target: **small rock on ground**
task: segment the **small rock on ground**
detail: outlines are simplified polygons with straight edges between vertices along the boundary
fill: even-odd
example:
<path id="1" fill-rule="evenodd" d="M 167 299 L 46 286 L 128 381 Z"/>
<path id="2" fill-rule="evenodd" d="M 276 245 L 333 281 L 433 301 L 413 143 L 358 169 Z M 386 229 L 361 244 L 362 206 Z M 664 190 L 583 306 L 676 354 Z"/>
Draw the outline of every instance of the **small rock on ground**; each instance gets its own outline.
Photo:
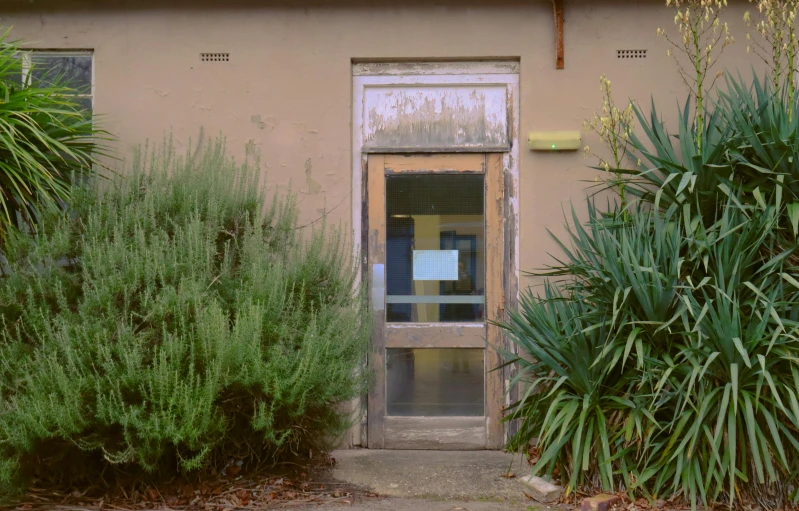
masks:
<path id="1" fill-rule="evenodd" d="M 581 511 L 608 511 L 613 506 L 618 504 L 622 501 L 618 496 L 606 494 L 600 494 L 592 497 L 584 499 L 581 504 Z"/>
<path id="2" fill-rule="evenodd" d="M 525 484 L 531 497 L 537 501 L 543 503 L 554 503 L 559 499 L 563 492 L 563 488 L 539 477 L 530 475 L 519 478 L 520 482 Z"/>

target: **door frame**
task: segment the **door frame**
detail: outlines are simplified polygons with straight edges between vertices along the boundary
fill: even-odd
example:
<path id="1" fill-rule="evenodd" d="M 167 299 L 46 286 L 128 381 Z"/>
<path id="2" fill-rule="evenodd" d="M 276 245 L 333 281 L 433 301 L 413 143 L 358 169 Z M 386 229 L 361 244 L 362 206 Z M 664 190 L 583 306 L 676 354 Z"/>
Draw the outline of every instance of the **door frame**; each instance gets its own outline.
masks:
<path id="1" fill-rule="evenodd" d="M 367 270 L 368 227 L 367 170 L 369 153 L 448 153 L 471 152 L 501 154 L 503 194 L 501 207 L 503 212 L 502 293 L 505 307 L 513 307 L 518 303 L 519 289 L 519 206 L 518 202 L 520 145 L 519 138 L 519 59 L 513 60 L 390 62 L 352 61 L 353 118 L 352 123 L 352 219 L 354 254 L 360 262 L 359 284 L 366 284 Z M 507 146 L 451 144 L 440 147 L 370 147 L 365 105 L 367 93 L 370 89 L 398 89 L 420 87 L 462 88 L 472 86 L 500 86 L 505 88 Z M 368 446 L 368 402 L 367 395 L 353 402 L 353 410 L 361 416 L 362 420 L 351 429 L 344 442 L 345 446 Z M 503 409 L 517 398 L 517 388 L 507 388 L 515 373 L 513 366 L 503 369 L 501 380 L 504 401 L 497 404 Z M 500 448 L 512 432 L 513 424 L 489 427 L 500 429 L 499 441 L 490 443 L 490 448 Z M 514 347 L 502 338 L 504 348 L 514 352 Z"/>

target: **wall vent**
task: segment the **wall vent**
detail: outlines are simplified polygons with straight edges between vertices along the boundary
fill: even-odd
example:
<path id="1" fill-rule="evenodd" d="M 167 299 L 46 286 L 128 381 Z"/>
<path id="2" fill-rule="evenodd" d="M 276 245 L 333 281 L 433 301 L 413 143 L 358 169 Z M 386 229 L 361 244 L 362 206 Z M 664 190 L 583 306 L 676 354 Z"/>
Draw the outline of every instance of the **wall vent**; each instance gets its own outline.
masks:
<path id="1" fill-rule="evenodd" d="M 640 50 L 626 49 L 617 50 L 617 59 L 643 59 L 647 57 L 647 50 L 645 49 Z"/>
<path id="2" fill-rule="evenodd" d="M 230 62 L 230 53 L 200 53 L 200 58 L 201 62 Z"/>

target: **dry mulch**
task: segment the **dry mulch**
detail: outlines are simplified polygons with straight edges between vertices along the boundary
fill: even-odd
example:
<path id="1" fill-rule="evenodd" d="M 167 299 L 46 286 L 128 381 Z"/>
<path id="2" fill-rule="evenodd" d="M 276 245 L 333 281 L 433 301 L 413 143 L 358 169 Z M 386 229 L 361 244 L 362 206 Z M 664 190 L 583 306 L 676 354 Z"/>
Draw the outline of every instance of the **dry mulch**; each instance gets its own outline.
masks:
<path id="1" fill-rule="evenodd" d="M 43 488 L 31 487 L 11 505 L 0 506 L 0 511 L 22 510 L 99 511 L 184 510 L 229 511 L 245 509 L 260 510 L 335 503 L 348 504 L 379 496 L 374 493 L 350 484 L 329 480 L 329 469 L 336 461 L 332 458 L 327 458 L 322 463 L 298 465 L 291 469 L 272 468 L 245 473 L 240 469 L 240 464 L 231 463 L 220 475 L 190 482 L 178 479 L 157 485 L 147 485 L 134 481 L 129 485 L 120 483 L 113 488 L 94 487 L 78 489 L 53 485 Z"/>
<path id="2" fill-rule="evenodd" d="M 691 503 L 677 494 L 665 499 L 659 499 L 651 501 L 644 498 L 633 499 L 626 493 L 622 491 L 612 494 L 620 500 L 611 507 L 609 511 L 691 511 Z M 557 507 L 562 511 L 579 510 L 583 499 L 595 496 L 601 493 L 606 493 L 598 490 L 591 492 L 578 490 L 570 495 L 561 497 L 557 503 Z M 762 511 L 773 508 L 761 506 L 750 499 L 741 502 L 741 495 L 735 506 L 736 511 Z M 529 446 L 526 453 L 526 458 L 529 466 L 533 466 L 540 459 L 541 453 L 537 447 Z M 719 503 L 710 507 L 709 511 L 730 511 L 729 504 Z M 799 505 L 780 508 L 786 511 L 799 511 Z M 534 497 L 523 490 L 524 495 L 531 501 L 535 501 Z M 557 466 L 552 472 L 556 478 L 559 474 L 559 468 Z M 502 477 L 515 477 L 515 474 L 508 473 Z M 697 509 L 708 511 L 708 508 L 698 507 Z"/>

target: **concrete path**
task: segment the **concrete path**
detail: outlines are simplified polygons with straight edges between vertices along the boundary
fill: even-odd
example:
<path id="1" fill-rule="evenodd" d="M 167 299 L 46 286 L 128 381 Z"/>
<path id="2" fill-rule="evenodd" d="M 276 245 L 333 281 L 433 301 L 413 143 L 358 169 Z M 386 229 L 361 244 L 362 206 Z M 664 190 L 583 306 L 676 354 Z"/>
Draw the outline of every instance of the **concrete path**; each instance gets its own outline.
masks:
<path id="1" fill-rule="evenodd" d="M 530 500 L 531 504 L 523 504 L 507 502 L 503 503 L 491 503 L 475 501 L 435 501 L 427 499 L 411 499 L 398 497 L 385 499 L 365 501 L 351 505 L 341 504 L 324 504 L 320 506 L 299 508 L 298 511 L 310 511 L 314 510 L 327 511 L 541 511 L 540 507 Z"/>
<path id="2" fill-rule="evenodd" d="M 533 509 L 547 510 L 547 508 L 528 499 L 524 494 L 522 484 L 515 478 L 502 477 L 510 471 L 518 476 L 526 475 L 530 467 L 517 456 L 495 451 L 403 451 L 358 449 L 336 451 L 331 454 L 337 461 L 332 473 L 333 479 L 367 488 L 386 498 L 367 500 L 350 505 L 330 504 L 321 508 L 386 511 L 525 511 Z"/>

